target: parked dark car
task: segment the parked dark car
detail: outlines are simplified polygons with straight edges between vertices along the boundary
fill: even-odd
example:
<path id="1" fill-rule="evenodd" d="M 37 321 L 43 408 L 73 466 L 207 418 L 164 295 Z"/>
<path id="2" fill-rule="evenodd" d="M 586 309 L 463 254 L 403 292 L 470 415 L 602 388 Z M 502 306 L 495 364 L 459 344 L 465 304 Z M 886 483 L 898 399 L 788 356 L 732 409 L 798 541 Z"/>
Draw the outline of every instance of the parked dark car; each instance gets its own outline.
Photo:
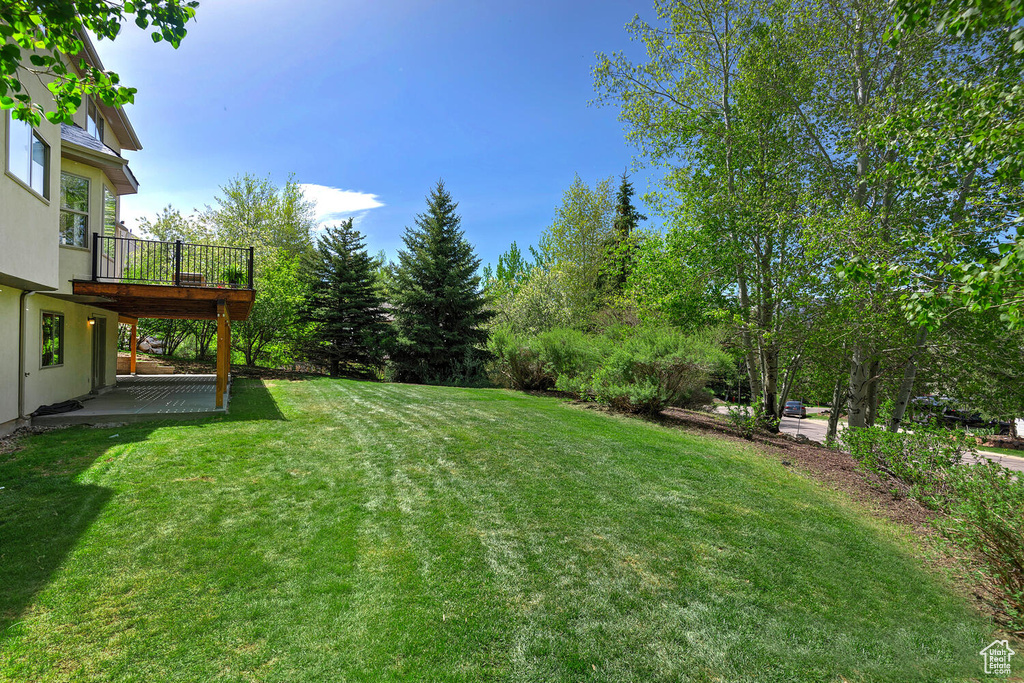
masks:
<path id="1" fill-rule="evenodd" d="M 799 401 L 787 401 L 782 411 L 782 415 L 788 417 L 792 417 L 805 418 L 807 415 L 806 407 Z"/>
<path id="2" fill-rule="evenodd" d="M 1007 436 L 1011 434 L 1011 423 L 1007 421 L 992 420 L 985 425 L 988 429 L 992 429 L 994 434 L 998 435 Z"/>
<path id="3" fill-rule="evenodd" d="M 963 410 L 954 407 L 953 399 L 946 397 L 922 396 L 911 400 L 911 420 L 920 424 L 930 424 L 950 428 L 991 429 L 997 434 L 1009 434 L 1010 428 L 1010 423 L 995 420 L 989 421 L 984 420 L 980 413 Z"/>

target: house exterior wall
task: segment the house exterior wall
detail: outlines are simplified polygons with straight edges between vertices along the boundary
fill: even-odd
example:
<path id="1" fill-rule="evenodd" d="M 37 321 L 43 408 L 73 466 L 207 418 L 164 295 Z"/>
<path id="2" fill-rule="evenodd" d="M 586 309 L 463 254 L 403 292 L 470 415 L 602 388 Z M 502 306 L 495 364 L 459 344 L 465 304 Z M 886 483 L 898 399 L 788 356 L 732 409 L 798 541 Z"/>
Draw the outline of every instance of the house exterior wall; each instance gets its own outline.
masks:
<path id="1" fill-rule="evenodd" d="M 25 337 L 26 341 L 24 410 L 27 415 L 42 405 L 46 405 L 86 395 L 92 390 L 93 327 L 87 322 L 90 316 L 107 318 L 107 344 L 105 385 L 112 386 L 116 381 L 117 314 L 97 307 L 75 303 L 41 294 L 26 298 Z M 41 367 L 42 333 L 42 312 L 62 313 L 64 317 L 64 362 L 61 366 Z"/>
<path id="2" fill-rule="evenodd" d="M 27 416 L 41 406 L 87 395 L 92 391 L 93 347 L 93 326 L 89 324 L 89 317 L 106 318 L 106 357 L 104 386 L 113 386 L 116 382 L 116 362 L 118 335 L 118 317 L 116 313 L 95 306 L 77 303 L 39 293 L 25 297 L 24 338 L 25 348 L 24 411 Z M 18 387 L 20 368 L 19 309 L 23 290 L 5 286 L 0 288 L 0 388 L 0 436 L 12 430 L 18 417 Z M 64 363 L 59 366 L 42 367 L 42 316 L 43 312 L 64 314 Z"/>
<path id="3" fill-rule="evenodd" d="M 57 249 L 58 239 L 60 152 L 61 147 L 60 127 L 43 121 L 36 131 L 50 147 L 49 200 L 28 187 L 9 170 L 9 151 L 11 120 L 9 111 L 0 111 L 0 167 L 4 171 L 0 176 L 0 282 L 14 282 L 43 289 L 55 289 L 58 285 L 58 262 L 53 256 Z M 28 89 L 34 97 L 44 98 L 50 95 L 40 83 L 29 82 Z"/>
<path id="4" fill-rule="evenodd" d="M 18 312 L 21 290 L 7 286 L 0 285 L 0 436 L 12 430 L 18 413 L 19 335 Z"/>
<path id="5" fill-rule="evenodd" d="M 0 111 L 0 435 L 16 427 L 19 416 L 19 391 L 23 384 L 23 415 L 28 415 L 40 406 L 83 396 L 93 390 L 93 326 L 88 323 L 88 317 L 106 318 L 106 375 L 104 385 L 116 384 L 118 314 L 73 297 L 71 279 L 89 279 L 92 274 L 91 232 L 103 232 L 103 189 L 116 190 L 102 169 L 62 157 L 61 127 L 44 121 L 35 130 L 49 147 L 48 198 L 33 190 L 9 169 L 11 121 L 9 111 Z M 90 179 L 88 240 L 86 248 L 60 245 L 60 178 L 62 170 Z M 42 311 L 64 314 L 64 364 L 56 367 L 41 367 Z M 28 78 L 26 86 L 36 102 L 46 102 L 51 95 L 43 84 Z M 110 125 L 105 123 L 103 142 L 118 153 L 123 146 Z M 86 129 L 87 104 L 85 100 L 73 118 L 80 127 Z M 29 290 L 36 292 L 23 300 L 25 310 L 21 312 L 22 293 Z M 22 342 L 25 348 L 23 377 L 20 356 Z"/>
<path id="6" fill-rule="evenodd" d="M 92 232 L 103 234 L 103 191 L 105 187 L 114 193 L 114 186 L 100 169 L 67 159 L 61 159 L 61 172 L 67 172 L 89 180 L 89 211 L 87 244 L 86 248 L 61 244 L 59 248 L 59 274 L 58 291 L 65 294 L 71 294 L 72 290 L 71 279 L 88 279 L 92 277 Z"/>

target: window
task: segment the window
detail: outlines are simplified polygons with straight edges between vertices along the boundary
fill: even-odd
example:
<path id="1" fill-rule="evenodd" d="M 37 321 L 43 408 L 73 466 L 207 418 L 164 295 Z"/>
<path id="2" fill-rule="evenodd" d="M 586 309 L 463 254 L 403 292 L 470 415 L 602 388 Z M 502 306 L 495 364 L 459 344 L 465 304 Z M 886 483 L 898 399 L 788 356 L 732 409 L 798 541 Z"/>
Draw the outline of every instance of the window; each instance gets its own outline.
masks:
<path id="1" fill-rule="evenodd" d="M 8 154 L 8 171 L 45 198 L 49 199 L 49 173 L 50 151 L 49 146 L 28 123 L 9 117 Z"/>
<path id="2" fill-rule="evenodd" d="M 103 192 L 103 236 L 113 238 L 117 237 L 117 196 L 104 185 Z M 112 239 L 104 239 L 103 253 L 112 258 L 114 257 L 116 240 Z"/>
<path id="3" fill-rule="evenodd" d="M 60 194 L 61 203 L 60 222 L 60 240 L 62 244 L 85 247 L 89 226 L 89 180 L 67 173 L 62 172 Z"/>
<path id="4" fill-rule="evenodd" d="M 64 359 L 64 314 L 42 312 L 42 342 L 41 367 L 50 367 L 63 365 Z"/>
<path id="5" fill-rule="evenodd" d="M 88 102 L 86 128 L 87 132 L 98 140 L 103 141 L 104 131 L 104 122 L 94 101 L 91 97 Z"/>

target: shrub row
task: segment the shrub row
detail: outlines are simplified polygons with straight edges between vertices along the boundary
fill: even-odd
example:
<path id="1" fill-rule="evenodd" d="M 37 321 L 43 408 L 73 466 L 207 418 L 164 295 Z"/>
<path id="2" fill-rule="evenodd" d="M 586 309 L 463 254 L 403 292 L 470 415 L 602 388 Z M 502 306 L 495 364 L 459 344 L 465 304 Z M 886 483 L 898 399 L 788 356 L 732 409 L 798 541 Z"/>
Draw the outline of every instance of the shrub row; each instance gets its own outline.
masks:
<path id="1" fill-rule="evenodd" d="M 715 340 L 708 336 L 689 336 L 667 328 L 617 326 L 599 334 L 588 334 L 574 329 L 557 329 L 531 336 L 518 335 L 507 329 L 493 330 L 488 344 L 493 358 L 489 371 L 492 380 L 503 386 L 523 390 L 559 389 L 585 400 L 594 400 L 627 413 L 655 414 L 668 406 L 700 407 L 711 403 L 712 397 L 704 388 L 708 375 L 714 370 L 728 363 L 728 358 Z"/>

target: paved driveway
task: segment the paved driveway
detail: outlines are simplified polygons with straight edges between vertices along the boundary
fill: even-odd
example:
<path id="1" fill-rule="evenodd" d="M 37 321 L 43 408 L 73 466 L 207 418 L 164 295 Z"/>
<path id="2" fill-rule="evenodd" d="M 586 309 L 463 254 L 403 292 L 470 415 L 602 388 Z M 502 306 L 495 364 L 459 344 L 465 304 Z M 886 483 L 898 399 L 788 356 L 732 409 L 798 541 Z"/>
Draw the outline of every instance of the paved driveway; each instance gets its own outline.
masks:
<path id="1" fill-rule="evenodd" d="M 780 423 L 780 430 L 784 433 L 792 435 L 800 434 L 815 442 L 823 443 L 827 432 L 827 420 L 808 418 L 803 419 L 788 417 L 783 417 Z M 992 460 L 1012 470 L 1024 472 L 1024 455 L 1018 457 L 983 451 L 979 451 L 979 455 Z M 715 411 L 720 414 L 728 414 L 727 408 L 723 406 L 716 406 Z M 821 412 L 820 408 L 809 408 L 808 413 Z M 841 432 L 845 427 L 845 421 L 840 421 L 838 427 Z"/>

